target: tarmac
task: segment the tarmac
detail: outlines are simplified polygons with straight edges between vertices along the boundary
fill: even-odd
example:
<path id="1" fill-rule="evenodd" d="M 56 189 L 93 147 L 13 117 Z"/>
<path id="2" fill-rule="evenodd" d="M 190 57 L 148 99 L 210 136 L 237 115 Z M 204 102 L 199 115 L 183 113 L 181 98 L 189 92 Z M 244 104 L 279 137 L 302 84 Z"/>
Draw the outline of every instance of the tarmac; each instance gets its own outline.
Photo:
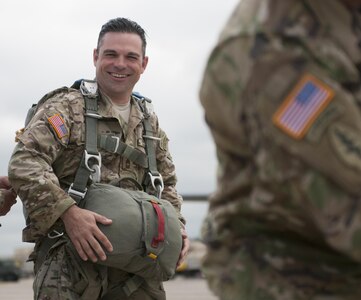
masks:
<path id="1" fill-rule="evenodd" d="M 167 300 L 217 300 L 218 298 L 213 295 L 209 290 L 207 286 L 206 280 L 202 278 L 186 278 L 182 276 L 177 276 L 171 280 L 164 283 L 164 285 L 167 295 Z M 15 283 L 13 282 L 6 282 L 0 281 L 0 300 L 32 300 L 33 298 L 32 286 L 33 278 L 28 278 L 26 279 L 22 279 Z"/>

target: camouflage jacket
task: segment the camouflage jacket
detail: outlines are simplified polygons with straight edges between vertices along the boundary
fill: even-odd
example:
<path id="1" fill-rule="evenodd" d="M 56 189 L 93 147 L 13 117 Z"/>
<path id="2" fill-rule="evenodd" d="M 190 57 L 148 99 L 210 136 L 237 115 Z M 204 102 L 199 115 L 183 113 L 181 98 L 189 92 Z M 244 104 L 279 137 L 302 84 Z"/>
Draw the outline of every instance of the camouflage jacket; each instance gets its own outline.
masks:
<path id="1" fill-rule="evenodd" d="M 205 234 L 206 239 L 211 239 L 214 232 L 231 246 L 235 244 L 234 235 L 254 240 L 252 255 L 273 266 L 281 269 L 278 258 L 286 259 L 290 252 L 300 261 L 318 257 L 321 264 L 331 257 L 334 263 L 342 261 L 338 266 L 350 267 L 343 261 L 361 261 L 361 76 L 360 70 L 361 60 L 360 42 L 361 38 L 361 23 L 358 14 L 353 15 L 339 0 L 287 0 L 242 0 L 225 27 L 207 65 L 200 93 L 201 102 L 205 110 L 205 116 L 216 144 L 219 163 L 217 192 L 211 197 L 209 218 L 212 225 Z M 264 255 L 268 245 L 271 249 L 272 255 Z M 259 239 L 264 239 L 265 243 L 257 249 Z"/>
<path id="2" fill-rule="evenodd" d="M 84 98 L 78 90 L 67 88 L 61 88 L 46 95 L 49 99 L 42 105 L 23 132 L 17 136 L 19 142 L 14 151 L 9 164 L 9 178 L 12 185 L 22 200 L 29 217 L 30 223 L 23 231 L 23 241 L 34 241 L 46 234 L 67 208 L 76 202 L 66 193 L 66 189 L 73 181 L 84 151 L 85 135 L 84 112 Z M 142 120 L 144 116 L 136 100 L 131 98 L 131 110 L 128 125 L 123 121 L 109 99 L 100 96 L 98 112 L 103 118 L 98 121 L 98 134 L 109 134 L 119 137 L 122 141 L 145 154 L 145 142 L 143 138 L 143 127 Z M 157 116 L 152 112 L 150 118 L 152 126 L 159 140 L 156 146 L 156 153 L 157 167 L 164 180 L 164 190 L 161 197 L 171 202 L 179 214 L 180 221 L 185 222 L 180 213 L 182 199 L 175 187 L 177 179 L 173 162 L 168 149 L 168 138 L 159 126 Z M 108 183 L 115 181 L 121 181 L 122 187 L 137 189 L 131 182 L 135 180 L 141 185 L 145 174 L 145 169 L 118 154 L 99 149 L 102 158 L 101 173 L 101 183 Z"/>
<path id="3" fill-rule="evenodd" d="M 2 207 L 5 201 L 3 191 L 4 190 L 0 189 L 0 207 Z"/>

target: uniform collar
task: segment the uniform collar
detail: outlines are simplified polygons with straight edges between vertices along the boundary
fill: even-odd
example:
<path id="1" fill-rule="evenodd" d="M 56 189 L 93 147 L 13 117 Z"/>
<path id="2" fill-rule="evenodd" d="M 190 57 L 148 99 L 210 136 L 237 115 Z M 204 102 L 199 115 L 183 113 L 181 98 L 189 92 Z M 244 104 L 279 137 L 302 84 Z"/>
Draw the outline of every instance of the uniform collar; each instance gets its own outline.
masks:
<path id="1" fill-rule="evenodd" d="M 99 91 L 100 96 L 99 99 L 99 107 L 98 112 L 102 117 L 109 118 L 113 118 L 117 119 L 121 124 L 123 120 L 120 120 L 119 115 L 116 109 L 114 109 L 113 105 L 109 97 L 106 95 L 100 90 Z M 136 99 L 132 96 L 130 100 L 131 102 L 131 107 L 128 125 L 127 124 L 128 132 L 129 132 L 133 131 L 138 125 L 142 120 L 144 117 L 140 107 Z"/>

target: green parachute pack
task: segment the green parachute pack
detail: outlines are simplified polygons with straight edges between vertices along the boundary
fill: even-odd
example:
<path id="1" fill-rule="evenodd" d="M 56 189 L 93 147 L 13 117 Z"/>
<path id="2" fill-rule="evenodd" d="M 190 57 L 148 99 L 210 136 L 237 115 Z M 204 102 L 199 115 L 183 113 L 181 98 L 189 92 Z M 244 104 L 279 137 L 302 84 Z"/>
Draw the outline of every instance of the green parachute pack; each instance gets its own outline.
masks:
<path id="1" fill-rule="evenodd" d="M 99 228 L 108 238 L 113 246 L 113 251 L 107 254 L 107 259 L 98 263 L 112 267 L 121 269 L 133 274 L 136 274 L 144 278 L 155 279 L 162 281 L 167 280 L 173 276 L 182 246 L 182 240 L 179 234 L 180 230 L 180 225 L 174 208 L 169 201 L 159 199 L 142 191 L 131 191 L 107 184 L 95 183 L 90 186 L 85 197 L 79 204 L 79 206 L 106 216 L 114 221 L 111 225 L 106 225 L 99 224 Z"/>

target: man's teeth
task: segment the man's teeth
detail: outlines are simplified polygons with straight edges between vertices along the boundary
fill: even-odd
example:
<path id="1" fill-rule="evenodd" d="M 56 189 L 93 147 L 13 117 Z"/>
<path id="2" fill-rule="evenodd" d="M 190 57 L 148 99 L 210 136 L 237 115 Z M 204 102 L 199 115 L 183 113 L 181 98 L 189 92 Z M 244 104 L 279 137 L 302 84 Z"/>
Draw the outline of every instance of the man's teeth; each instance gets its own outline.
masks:
<path id="1" fill-rule="evenodd" d="M 128 75 L 123 74 L 111 73 L 112 76 L 119 78 L 124 78 L 128 76 Z"/>

